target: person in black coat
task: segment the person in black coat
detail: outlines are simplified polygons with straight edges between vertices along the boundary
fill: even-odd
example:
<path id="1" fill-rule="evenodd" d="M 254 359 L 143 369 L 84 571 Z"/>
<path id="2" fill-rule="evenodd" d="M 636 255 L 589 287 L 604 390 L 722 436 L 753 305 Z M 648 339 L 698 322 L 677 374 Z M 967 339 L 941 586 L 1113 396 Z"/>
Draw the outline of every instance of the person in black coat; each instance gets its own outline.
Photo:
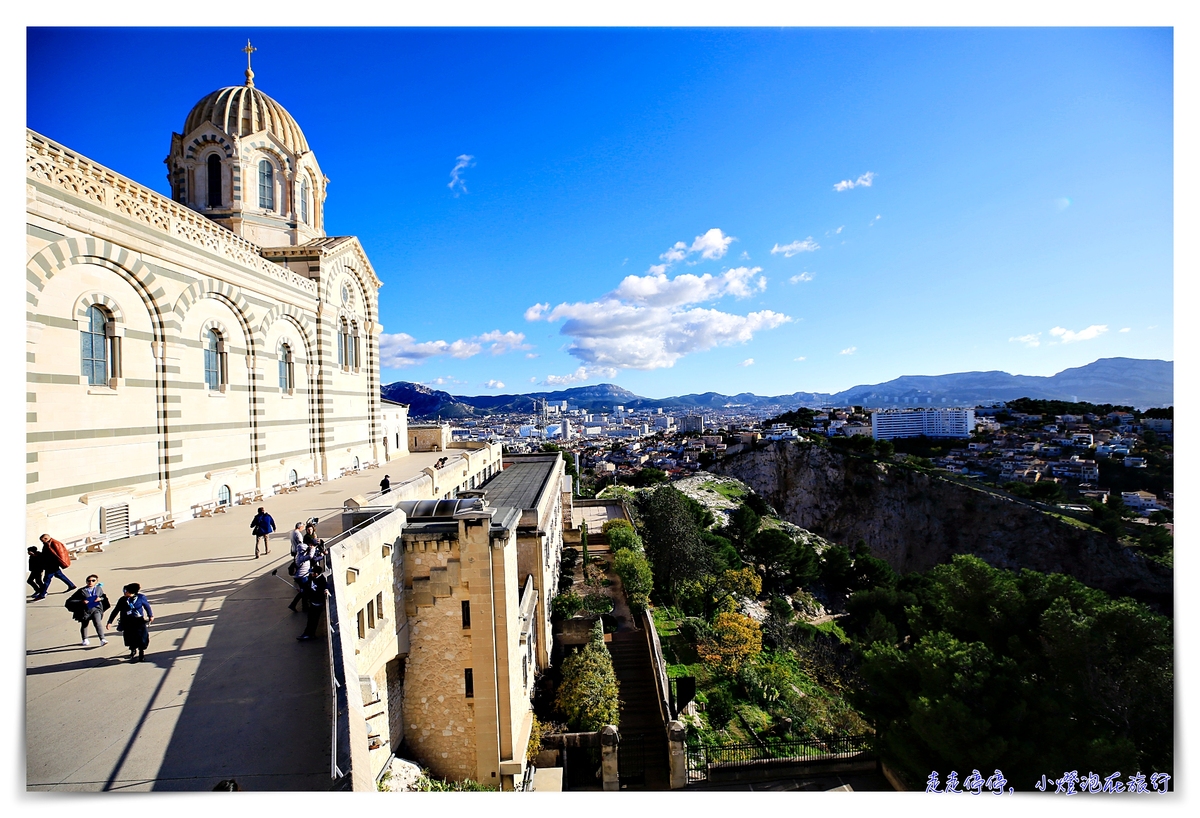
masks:
<path id="1" fill-rule="evenodd" d="M 304 593 L 307 604 L 307 621 L 305 631 L 296 639 L 303 641 L 315 638 L 317 629 L 326 604 L 328 583 L 323 574 L 314 572 L 307 583 Z"/>
<path id="2" fill-rule="evenodd" d="M 27 549 L 28 557 L 28 567 L 30 572 L 27 582 L 33 589 L 35 595 L 40 593 L 42 586 L 43 576 L 45 569 L 41 553 L 38 548 L 31 546 Z"/>
<path id="3" fill-rule="evenodd" d="M 106 627 L 111 629 L 113 620 L 120 616 L 118 628 L 123 634 L 124 642 L 130 651 L 129 660 L 136 663 L 144 659 L 144 653 L 149 641 L 148 624 L 153 622 L 153 612 L 145 595 L 140 593 L 140 584 L 131 583 L 123 587 L 124 595 L 113 608 Z"/>

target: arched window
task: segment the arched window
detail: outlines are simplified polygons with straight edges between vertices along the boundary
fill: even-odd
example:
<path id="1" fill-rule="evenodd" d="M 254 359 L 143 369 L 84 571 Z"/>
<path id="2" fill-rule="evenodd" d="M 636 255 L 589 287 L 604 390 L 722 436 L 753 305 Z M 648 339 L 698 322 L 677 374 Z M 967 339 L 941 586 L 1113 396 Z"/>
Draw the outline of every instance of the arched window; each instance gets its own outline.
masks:
<path id="1" fill-rule="evenodd" d="M 305 224 L 309 223 L 308 207 L 309 189 L 307 178 L 302 178 L 300 186 L 299 205 L 300 220 Z"/>
<path id="2" fill-rule="evenodd" d="M 360 469 L 360 462 L 359 458 L 355 455 L 353 462 L 353 467 L 356 471 Z"/>
<path id="3" fill-rule="evenodd" d="M 108 385 L 112 372 L 110 352 L 112 352 L 109 335 L 109 317 L 102 308 L 92 305 L 87 309 L 87 325 L 81 334 L 81 353 L 82 373 L 89 385 Z"/>
<path id="4" fill-rule="evenodd" d="M 350 365 L 353 370 L 357 371 L 360 367 L 360 356 L 359 335 L 357 322 L 352 322 L 350 336 Z"/>
<path id="5" fill-rule="evenodd" d="M 267 160 L 262 160 L 259 164 L 259 171 L 258 175 L 259 185 L 259 206 L 264 209 L 271 210 L 275 208 L 273 193 L 274 189 L 273 178 L 273 165 Z"/>
<path id="6" fill-rule="evenodd" d="M 227 506 L 231 504 L 231 491 L 229 485 L 221 485 L 218 490 L 217 499 L 219 506 Z"/>
<path id="7" fill-rule="evenodd" d="M 205 382 L 210 391 L 224 391 L 227 380 L 227 357 L 223 340 L 216 330 L 211 329 L 206 333 L 204 352 L 204 366 Z"/>
<path id="8" fill-rule="evenodd" d="M 346 319 L 342 318 L 339 323 L 338 344 L 338 366 L 345 368 L 349 368 L 349 334 L 348 325 Z"/>
<path id="9" fill-rule="evenodd" d="M 290 394 L 294 391 L 294 371 L 292 350 L 289 344 L 285 343 L 281 345 L 279 357 L 279 380 L 280 390 L 285 393 Z"/>
<path id="10" fill-rule="evenodd" d="M 207 160 L 207 180 L 208 196 L 207 203 L 210 208 L 220 207 L 222 197 L 221 160 L 217 154 L 211 154 Z"/>
<path id="11" fill-rule="evenodd" d="M 289 473 L 288 481 L 290 485 L 296 485 L 298 482 L 298 474 L 296 470 L 292 469 Z"/>

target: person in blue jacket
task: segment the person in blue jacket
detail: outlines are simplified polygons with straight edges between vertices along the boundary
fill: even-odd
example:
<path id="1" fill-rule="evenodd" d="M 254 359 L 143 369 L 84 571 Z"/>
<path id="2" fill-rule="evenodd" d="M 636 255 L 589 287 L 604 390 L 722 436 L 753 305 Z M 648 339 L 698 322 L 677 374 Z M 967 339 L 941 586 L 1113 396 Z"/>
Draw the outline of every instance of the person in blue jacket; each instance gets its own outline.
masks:
<path id="1" fill-rule="evenodd" d="M 255 559 L 259 559 L 259 543 L 261 539 L 263 546 L 263 554 L 269 554 L 269 550 L 268 535 L 276 530 L 275 524 L 273 518 L 267 513 L 263 507 L 259 507 L 258 512 L 253 519 L 250 526 L 255 536 Z"/>

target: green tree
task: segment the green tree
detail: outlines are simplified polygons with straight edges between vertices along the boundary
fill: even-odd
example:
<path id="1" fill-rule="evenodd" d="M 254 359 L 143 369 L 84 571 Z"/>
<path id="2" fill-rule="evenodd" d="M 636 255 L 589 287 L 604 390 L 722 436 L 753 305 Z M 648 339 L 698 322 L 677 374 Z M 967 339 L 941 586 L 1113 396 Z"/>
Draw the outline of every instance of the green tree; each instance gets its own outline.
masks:
<path id="1" fill-rule="evenodd" d="M 583 567 L 584 567 L 586 578 L 586 569 L 589 563 L 588 546 L 588 533 L 586 520 L 581 523 L 581 546 Z"/>
<path id="2" fill-rule="evenodd" d="M 853 562 L 847 548 L 841 545 L 833 545 L 826 549 L 821 556 L 821 563 L 819 573 L 820 579 L 827 593 L 832 597 L 840 598 L 848 593 L 853 586 L 854 580 Z"/>
<path id="3" fill-rule="evenodd" d="M 815 551 L 809 544 L 795 540 L 780 529 L 763 529 L 754 534 L 746 545 L 745 552 L 746 559 L 762 568 L 765 588 L 770 592 L 789 592 L 809 585 L 818 577 L 819 559 Z"/>
<path id="4" fill-rule="evenodd" d="M 728 539 L 711 531 L 701 531 L 701 537 L 705 547 L 711 557 L 714 573 L 742 567 L 742 560 L 736 549 Z"/>
<path id="5" fill-rule="evenodd" d="M 646 554 L 653 568 L 655 587 L 672 598 L 682 582 L 698 578 L 707 572 L 710 562 L 708 553 L 700 536 L 699 528 L 684 495 L 668 484 L 654 490 L 646 502 L 644 516 Z"/>
<path id="6" fill-rule="evenodd" d="M 880 439 L 875 441 L 874 446 L 876 454 L 880 459 L 890 460 L 895 453 L 895 446 L 890 440 Z"/>
<path id="7" fill-rule="evenodd" d="M 628 520 L 621 518 L 607 520 L 602 526 L 601 533 L 606 536 L 610 534 L 614 529 L 621 528 L 627 529 L 631 531 L 635 528 Z"/>
<path id="8" fill-rule="evenodd" d="M 744 548 L 750 539 L 761 527 L 761 517 L 747 504 L 743 503 L 731 513 L 727 529 L 734 543 Z"/>
<path id="9" fill-rule="evenodd" d="M 556 705 L 565 717 L 569 727 L 579 732 L 594 732 L 609 724 L 619 725 L 619 688 L 609 653 L 604 644 L 602 624 L 598 621 L 593 627 L 588 643 L 580 650 L 565 659 L 562 666 L 562 679 L 557 692 Z"/>

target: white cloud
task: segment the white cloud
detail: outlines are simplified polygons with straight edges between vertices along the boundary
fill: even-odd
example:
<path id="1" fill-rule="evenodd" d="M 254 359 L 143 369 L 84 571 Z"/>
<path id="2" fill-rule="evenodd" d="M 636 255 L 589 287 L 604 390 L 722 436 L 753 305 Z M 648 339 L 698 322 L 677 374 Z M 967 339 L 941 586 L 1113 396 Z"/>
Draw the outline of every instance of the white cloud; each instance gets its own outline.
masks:
<path id="1" fill-rule="evenodd" d="M 1131 328 L 1127 327 L 1119 330 L 1119 332 L 1123 333 L 1127 333 L 1131 331 Z"/>
<path id="2" fill-rule="evenodd" d="M 670 280 L 664 274 L 658 273 L 642 276 L 626 276 L 614 291 L 603 298 L 651 306 L 673 306 L 711 301 L 727 295 L 744 298 L 766 288 L 765 277 L 754 278 L 763 268 L 736 267 L 725 271 L 716 276 L 707 273 L 701 276 L 690 274 L 681 274 Z"/>
<path id="3" fill-rule="evenodd" d="M 839 226 L 834 232 L 836 233 L 834 234 L 839 234 L 843 231 L 844 227 L 844 224 L 843 226 Z"/>
<path id="4" fill-rule="evenodd" d="M 800 356 L 793 359 L 794 361 L 801 362 L 806 360 L 806 356 Z"/>
<path id="5" fill-rule="evenodd" d="M 430 380 L 421 382 L 428 386 L 461 385 L 467 383 L 450 376 L 441 376 Z"/>
<path id="6" fill-rule="evenodd" d="M 1050 334 L 1060 338 L 1062 344 L 1072 343 L 1080 341 L 1091 340 L 1108 331 L 1108 325 L 1092 325 L 1077 332 L 1060 327 L 1055 327 L 1050 330 Z"/>
<path id="7" fill-rule="evenodd" d="M 539 354 L 535 353 L 527 353 L 525 357 L 530 360 L 539 358 L 540 356 Z"/>
<path id="8" fill-rule="evenodd" d="M 722 258 L 726 253 L 729 245 L 737 238 L 725 235 L 719 228 L 713 228 L 696 237 L 690 246 L 682 241 L 678 241 L 658 257 L 664 263 L 651 266 L 647 271 L 654 276 L 664 274 L 670 266 L 686 259 L 690 256 L 699 254 L 701 260 L 713 260 Z M 689 265 L 698 264 L 697 260 L 688 262 Z"/>
<path id="9" fill-rule="evenodd" d="M 487 346 L 487 350 L 493 355 L 499 355 L 511 351 L 532 349 L 531 345 L 525 343 L 525 334 L 511 331 L 503 332 L 494 330 L 471 339 L 473 341 Z"/>
<path id="10" fill-rule="evenodd" d="M 446 356 L 458 359 L 467 359 L 486 351 L 498 355 L 513 350 L 531 349 L 529 345 L 523 343 L 525 336 L 521 333 L 494 330 L 479 336 L 448 342 L 442 340 L 419 342 L 408 333 L 381 334 L 379 344 L 382 369 L 404 368 L 418 365 L 431 358 Z"/>
<path id="11" fill-rule="evenodd" d="M 755 362 L 753 358 L 747 358 L 738 365 L 744 367 L 748 367 L 754 365 Z"/>
<path id="12" fill-rule="evenodd" d="M 535 383 L 538 381 L 537 380 L 536 376 L 531 376 L 529 380 L 530 383 Z"/>
<path id="13" fill-rule="evenodd" d="M 878 214 L 868 223 L 868 227 L 873 227 L 877 221 L 878 221 L 883 217 Z"/>
<path id="14" fill-rule="evenodd" d="M 840 181 L 833 186 L 834 191 L 840 192 L 858 187 L 871 187 L 875 173 L 869 171 L 859 176 L 856 180 L 846 180 Z"/>
<path id="15" fill-rule="evenodd" d="M 483 384 L 486 388 L 497 389 L 502 389 L 506 386 L 503 382 L 496 380 L 492 379 Z"/>
<path id="16" fill-rule="evenodd" d="M 525 310 L 524 317 L 526 321 L 535 321 L 540 320 L 544 312 L 550 308 L 550 303 L 537 303 Z"/>
<path id="17" fill-rule="evenodd" d="M 789 278 L 789 281 L 794 284 L 804 282 L 813 281 L 814 275 L 807 272 L 803 272 Z"/>
<path id="18" fill-rule="evenodd" d="M 549 375 L 542 383 L 549 386 L 564 386 L 596 378 L 615 378 L 619 371 L 612 367 L 592 367 L 580 366 L 572 373 L 565 375 Z M 534 377 L 531 381 L 537 380 Z"/>
<path id="19" fill-rule="evenodd" d="M 450 174 L 451 180 L 447 187 L 453 192 L 455 197 L 468 192 L 465 184 L 465 180 L 460 176 L 460 172 L 473 165 L 474 156 L 464 154 L 457 157 L 455 165 Z"/>
<path id="20" fill-rule="evenodd" d="M 839 354 L 844 355 L 851 355 L 855 353 L 857 349 L 857 346 L 852 346 L 842 350 Z"/>
<path id="21" fill-rule="evenodd" d="M 765 287 L 765 278 L 757 276 L 758 268 L 736 268 L 715 276 L 680 275 L 670 281 L 664 276 L 629 276 L 613 291 L 592 302 L 561 303 L 548 312 L 540 309 L 535 315 L 548 321 L 565 321 L 560 332 L 572 339 L 565 349 L 592 371 L 601 366 L 613 371 L 626 368 L 647 370 L 670 367 L 684 355 L 751 340 L 755 332 L 775 328 L 794 319 L 768 309 L 743 316 L 715 310 L 688 306 L 730 295 L 741 298 Z M 551 376 L 559 379 L 548 383 L 561 384 L 563 376 Z"/>
<path id="22" fill-rule="evenodd" d="M 812 252 L 820 248 L 811 236 L 802 241 L 798 240 L 786 245 L 779 245 L 777 242 L 770 251 L 772 255 L 782 253 L 787 259 L 802 252 Z"/>
<path id="23" fill-rule="evenodd" d="M 1019 342 L 1030 348 L 1037 347 L 1040 345 L 1040 333 L 1034 333 L 1026 335 L 1008 338 L 1010 342 Z"/>

